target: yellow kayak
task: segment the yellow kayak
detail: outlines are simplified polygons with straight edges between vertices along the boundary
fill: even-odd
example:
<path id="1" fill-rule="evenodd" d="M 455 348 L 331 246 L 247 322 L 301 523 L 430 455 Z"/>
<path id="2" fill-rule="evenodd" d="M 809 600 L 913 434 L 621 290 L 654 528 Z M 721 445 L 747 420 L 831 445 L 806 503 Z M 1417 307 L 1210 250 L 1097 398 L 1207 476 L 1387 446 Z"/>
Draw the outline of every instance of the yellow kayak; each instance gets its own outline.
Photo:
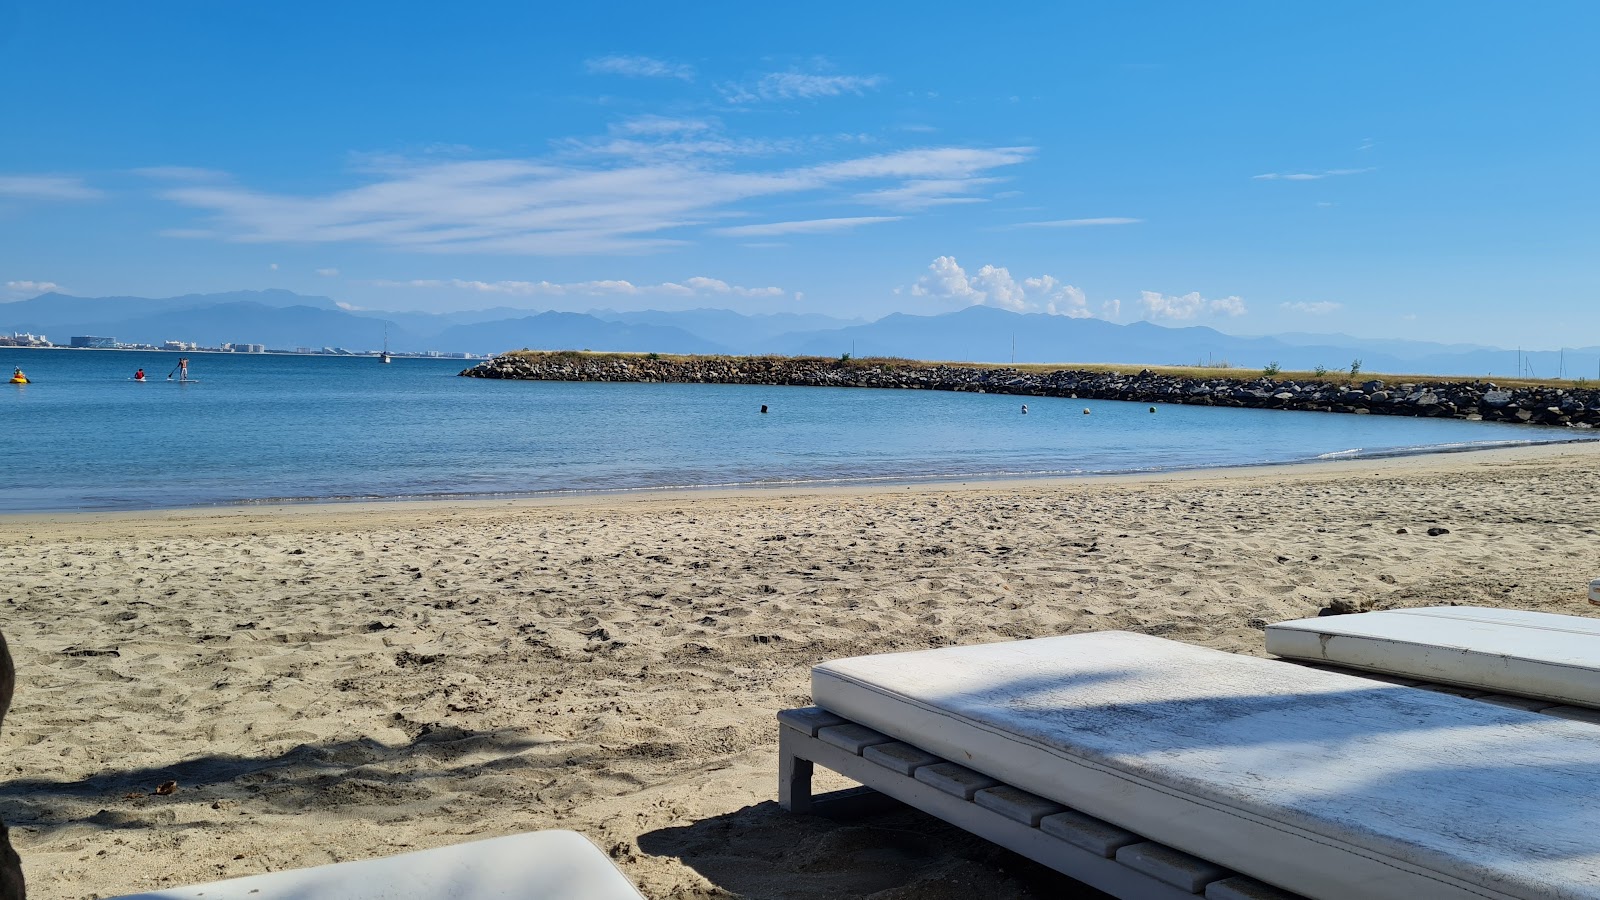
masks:
<path id="1" fill-rule="evenodd" d="M 30 383 L 26 377 L 15 377 L 15 376 L 10 379 L 9 383 L 14 384 L 25 384 Z"/>

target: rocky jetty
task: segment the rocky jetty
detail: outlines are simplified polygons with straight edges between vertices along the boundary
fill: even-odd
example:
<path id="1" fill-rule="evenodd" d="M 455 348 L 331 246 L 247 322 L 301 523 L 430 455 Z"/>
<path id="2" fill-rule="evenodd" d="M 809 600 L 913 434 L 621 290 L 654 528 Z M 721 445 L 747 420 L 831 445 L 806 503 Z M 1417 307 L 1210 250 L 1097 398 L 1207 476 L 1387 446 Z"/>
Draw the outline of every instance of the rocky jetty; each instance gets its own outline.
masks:
<path id="1" fill-rule="evenodd" d="M 1438 382 L 1298 380 L 1264 377 L 1190 377 L 1144 370 L 1134 374 L 1070 369 L 1046 370 L 935 364 L 895 360 L 861 360 L 796 357 L 692 357 L 654 358 L 647 356 L 526 351 L 505 354 L 459 373 L 465 377 L 557 381 L 706 383 L 916 389 L 1198 405 L 1451 418 L 1587 428 L 1600 425 L 1600 389 L 1548 387 L 1502 387 L 1483 381 Z"/>

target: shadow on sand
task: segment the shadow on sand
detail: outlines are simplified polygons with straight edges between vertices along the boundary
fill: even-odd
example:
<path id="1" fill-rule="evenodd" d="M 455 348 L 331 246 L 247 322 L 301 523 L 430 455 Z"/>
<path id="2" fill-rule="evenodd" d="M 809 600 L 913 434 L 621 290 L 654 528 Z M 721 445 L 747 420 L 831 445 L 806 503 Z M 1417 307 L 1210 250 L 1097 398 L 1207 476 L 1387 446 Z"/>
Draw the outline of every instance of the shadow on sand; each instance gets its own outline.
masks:
<path id="1" fill-rule="evenodd" d="M 976 897 L 1029 897 L 1097 900 L 1106 896 L 1038 864 L 909 807 L 895 804 L 882 811 L 836 819 L 789 813 L 770 800 L 684 826 L 659 829 L 639 836 L 639 848 L 651 855 L 676 858 L 720 889 L 713 897 L 771 900 L 822 900 L 826 898 L 870 898 L 878 900 L 966 900 Z M 699 893 L 673 895 L 673 900 L 707 896 Z"/>

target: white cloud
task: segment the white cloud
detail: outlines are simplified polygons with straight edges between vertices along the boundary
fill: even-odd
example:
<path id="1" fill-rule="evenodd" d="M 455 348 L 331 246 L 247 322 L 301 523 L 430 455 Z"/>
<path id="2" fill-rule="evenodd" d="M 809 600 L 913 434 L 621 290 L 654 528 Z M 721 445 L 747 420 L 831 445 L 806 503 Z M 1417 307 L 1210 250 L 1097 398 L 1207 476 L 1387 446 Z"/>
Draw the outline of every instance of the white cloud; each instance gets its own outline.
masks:
<path id="1" fill-rule="evenodd" d="M 1232 317 L 1245 314 L 1248 310 L 1240 297 L 1232 296 L 1207 301 L 1197 291 L 1182 295 L 1165 295 L 1158 292 L 1142 291 L 1140 302 L 1145 319 L 1161 318 L 1183 320 L 1193 319 L 1204 314 L 1224 315 Z"/>
<path id="2" fill-rule="evenodd" d="M 946 300 L 953 300 L 971 305 L 988 305 L 1019 312 L 1035 311 L 1078 318 L 1091 317 L 1084 293 L 1078 288 L 1049 275 L 1017 281 L 1006 268 L 986 265 L 970 276 L 952 256 L 940 256 L 929 265 L 927 273 L 909 288 L 910 295 Z"/>
<path id="3" fill-rule="evenodd" d="M 1342 309 L 1342 304 L 1331 301 L 1297 301 L 1280 303 L 1280 308 L 1291 311 L 1312 315 L 1323 315 Z"/>
<path id="4" fill-rule="evenodd" d="M 272 271 L 277 271 L 279 268 L 279 264 L 275 263 L 270 263 L 268 268 Z"/>
<path id="5" fill-rule="evenodd" d="M 725 84 L 718 86 L 727 101 L 734 103 L 748 103 L 759 100 L 770 101 L 789 99 L 813 99 L 838 96 L 846 94 L 860 95 L 881 85 L 884 81 L 883 76 L 825 75 L 790 71 L 767 74 L 751 85 Z"/>
<path id="6" fill-rule="evenodd" d="M 1027 222 L 1018 223 L 1009 227 L 1018 228 L 1071 228 L 1138 224 L 1145 221 L 1139 218 L 1119 217 L 1098 217 Z"/>
<path id="7" fill-rule="evenodd" d="M 967 194 L 987 184 L 1002 180 L 994 178 L 968 178 L 964 179 L 934 179 L 910 181 L 899 187 L 857 194 L 856 199 L 862 202 L 899 209 L 913 210 L 942 205 L 988 202 L 987 198 L 971 196 Z"/>
<path id="8" fill-rule="evenodd" d="M 449 289 L 492 294 L 523 296 L 613 296 L 660 295 L 685 297 L 721 295 L 754 298 L 782 297 L 787 293 L 780 287 L 744 287 L 713 278 L 696 275 L 681 282 L 665 282 L 641 285 L 620 279 L 562 283 L 504 280 L 491 282 L 478 280 L 450 279 L 381 280 L 373 282 L 375 286 L 389 288 Z"/>
<path id="9" fill-rule="evenodd" d="M 0 198 L 11 198 L 41 200 L 89 200 L 103 197 L 103 192 L 88 186 L 81 178 L 66 176 L 42 175 L 20 175 L 6 176 L 0 175 Z"/>
<path id="10" fill-rule="evenodd" d="M 8 292 L 19 294 L 37 295 L 61 290 L 57 283 L 47 281 L 20 280 L 7 281 L 5 285 Z"/>
<path id="11" fill-rule="evenodd" d="M 641 115 L 610 125 L 609 130 L 616 134 L 654 136 L 671 135 L 709 131 L 715 128 L 713 120 L 703 119 L 675 118 L 654 115 Z"/>
<path id="12" fill-rule="evenodd" d="M 1102 307 L 1101 318 L 1108 320 L 1115 320 L 1119 318 L 1121 314 L 1121 300 L 1114 298 L 1102 303 Z"/>
<path id="13" fill-rule="evenodd" d="M 374 157 L 361 159 L 366 184 L 332 193 L 305 196 L 271 193 L 213 180 L 167 186 L 161 196 L 210 214 L 209 228 L 174 229 L 167 234 L 255 243 L 362 243 L 394 247 L 413 252 L 560 255 L 652 252 L 684 244 L 687 230 L 730 217 L 737 206 L 764 198 L 807 193 L 837 199 L 839 190 L 863 184 L 873 189 L 855 196 L 892 206 L 896 189 L 934 198 L 988 183 L 987 172 L 1031 159 L 1032 148 L 933 147 L 892 152 L 790 168 L 733 168 L 707 152 L 682 158 L 613 161 L 611 165 L 530 159 L 414 160 Z"/>
<path id="14" fill-rule="evenodd" d="M 157 166 L 136 168 L 132 170 L 134 174 L 149 178 L 182 181 L 228 180 L 230 176 L 224 172 L 205 168 L 184 166 Z"/>
<path id="15" fill-rule="evenodd" d="M 1374 166 L 1364 168 L 1342 169 L 1327 170 L 1320 172 L 1278 173 L 1266 173 L 1253 176 L 1254 180 L 1312 181 L 1332 177 L 1347 176 L 1367 173 L 1375 170 Z"/>
<path id="16" fill-rule="evenodd" d="M 725 236 L 740 237 L 764 237 L 791 234 L 807 234 L 831 232 L 856 228 L 860 226 L 901 220 L 903 216 L 864 216 L 766 223 L 713 229 L 713 233 Z"/>
<path id="17" fill-rule="evenodd" d="M 585 69 L 592 74 L 607 74 L 637 77 L 660 78 L 669 78 L 691 81 L 694 77 L 694 68 L 688 65 L 673 63 L 646 56 L 634 55 L 611 55 L 585 60 Z"/>
<path id="18" fill-rule="evenodd" d="M 337 277 L 340 271 L 336 268 L 320 268 L 315 270 L 317 274 L 326 277 Z"/>

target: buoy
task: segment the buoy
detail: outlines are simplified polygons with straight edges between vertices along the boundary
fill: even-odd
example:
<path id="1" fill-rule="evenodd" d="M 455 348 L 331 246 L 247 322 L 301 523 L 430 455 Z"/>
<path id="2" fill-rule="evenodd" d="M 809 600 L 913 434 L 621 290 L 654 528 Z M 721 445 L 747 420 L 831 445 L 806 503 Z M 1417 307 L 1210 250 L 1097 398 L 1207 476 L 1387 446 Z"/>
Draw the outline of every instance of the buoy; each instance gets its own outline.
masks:
<path id="1" fill-rule="evenodd" d="M 760 409 L 760 413 L 764 414 L 768 414 L 768 409 L 767 405 L 761 405 Z"/>
<path id="2" fill-rule="evenodd" d="M 1021 414 L 1026 415 L 1028 412 L 1028 407 L 1025 403 L 1021 407 Z"/>
<path id="3" fill-rule="evenodd" d="M 1090 415 L 1092 411 L 1088 408 L 1084 408 L 1082 411 L 1084 415 Z"/>
<path id="4" fill-rule="evenodd" d="M 1156 407 L 1152 406 L 1150 407 L 1149 408 L 1149 412 L 1153 414 L 1153 413 L 1157 412 Z"/>

